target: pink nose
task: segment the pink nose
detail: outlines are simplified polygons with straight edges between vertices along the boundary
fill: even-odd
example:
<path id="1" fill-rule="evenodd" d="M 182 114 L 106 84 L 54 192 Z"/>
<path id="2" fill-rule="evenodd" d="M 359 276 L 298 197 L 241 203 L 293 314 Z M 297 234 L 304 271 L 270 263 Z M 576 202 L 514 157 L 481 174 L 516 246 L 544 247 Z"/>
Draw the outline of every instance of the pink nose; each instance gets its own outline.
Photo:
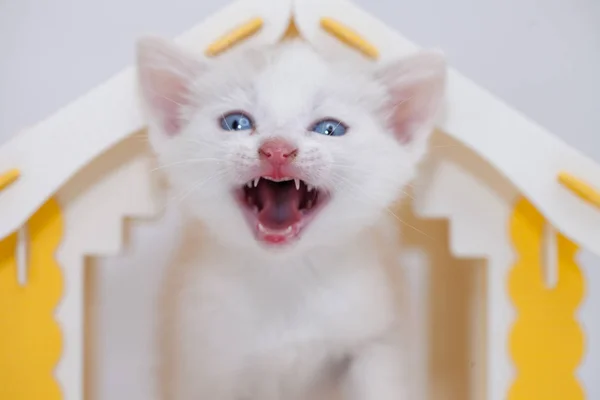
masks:
<path id="1" fill-rule="evenodd" d="M 298 149 L 290 143 L 282 139 L 271 139 L 262 144 L 258 151 L 260 159 L 275 165 L 283 165 L 292 162 L 298 154 Z"/>

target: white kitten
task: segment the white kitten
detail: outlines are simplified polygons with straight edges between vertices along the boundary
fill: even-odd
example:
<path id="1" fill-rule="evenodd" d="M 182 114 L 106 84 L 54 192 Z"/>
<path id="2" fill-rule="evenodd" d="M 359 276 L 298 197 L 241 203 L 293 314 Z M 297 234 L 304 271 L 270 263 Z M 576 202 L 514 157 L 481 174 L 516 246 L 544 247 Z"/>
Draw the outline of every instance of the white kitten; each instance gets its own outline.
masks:
<path id="1" fill-rule="evenodd" d="M 386 208 L 398 198 L 422 157 L 442 97 L 446 71 L 444 59 L 439 53 L 420 53 L 384 67 L 354 67 L 325 60 L 302 42 L 286 42 L 273 48 L 222 56 L 212 61 L 198 60 L 161 39 L 150 38 L 139 41 L 138 66 L 142 93 L 149 110 L 151 143 L 169 178 L 173 191 L 190 219 L 201 220 L 210 234 L 206 248 L 185 267 L 182 287 L 177 296 L 173 400 L 275 400 L 314 399 L 318 390 L 332 379 L 341 381 L 347 400 L 407 400 L 407 381 L 402 369 L 402 355 L 398 342 L 403 321 L 399 321 L 377 244 L 367 230 L 385 219 Z"/>

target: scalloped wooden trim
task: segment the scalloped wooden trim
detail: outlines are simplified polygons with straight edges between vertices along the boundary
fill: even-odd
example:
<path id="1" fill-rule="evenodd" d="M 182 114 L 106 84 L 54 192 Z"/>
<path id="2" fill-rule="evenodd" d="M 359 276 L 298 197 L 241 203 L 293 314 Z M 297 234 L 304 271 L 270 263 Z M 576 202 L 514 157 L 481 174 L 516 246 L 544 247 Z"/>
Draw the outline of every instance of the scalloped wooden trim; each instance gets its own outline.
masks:
<path id="1" fill-rule="evenodd" d="M 59 326 L 54 318 L 54 312 L 63 292 L 62 274 L 54 255 L 62 237 L 63 227 L 61 211 L 57 202 L 51 198 L 32 217 L 28 223 L 28 229 L 30 241 L 29 250 L 28 283 L 24 287 L 18 284 L 16 255 L 17 235 L 13 234 L 0 241 L 0 355 L 0 399 L 39 400 L 61 400 L 61 391 L 53 373 L 61 354 L 62 340 Z"/>
<path id="2" fill-rule="evenodd" d="M 508 395 L 509 400 L 581 400 L 585 398 L 584 390 L 574 374 L 584 354 L 584 334 L 576 318 L 576 311 L 584 295 L 584 279 L 575 259 L 578 246 L 561 234 L 557 234 L 558 268 L 558 281 L 555 287 L 551 288 L 546 287 L 542 272 L 543 250 L 543 234 L 546 221 L 530 202 L 523 198 L 516 205 L 510 221 L 510 237 L 517 255 L 517 260 L 509 275 L 508 290 L 517 311 L 517 319 L 512 329 L 509 341 L 510 353 L 515 364 L 517 375 Z"/>

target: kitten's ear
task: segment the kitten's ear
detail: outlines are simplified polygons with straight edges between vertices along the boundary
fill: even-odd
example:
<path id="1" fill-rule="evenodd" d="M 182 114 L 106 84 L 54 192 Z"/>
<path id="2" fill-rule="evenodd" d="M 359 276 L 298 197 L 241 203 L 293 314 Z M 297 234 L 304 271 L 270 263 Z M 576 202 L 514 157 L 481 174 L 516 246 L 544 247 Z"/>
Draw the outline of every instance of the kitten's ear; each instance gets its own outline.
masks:
<path id="1" fill-rule="evenodd" d="M 446 77 L 446 61 L 442 53 L 434 51 L 421 52 L 393 63 L 385 67 L 378 73 L 378 77 L 388 89 L 390 96 L 383 108 L 390 127 L 400 142 L 406 144 L 425 143 L 429 133 L 433 130 L 436 116 L 443 100 Z"/>
<path id="2" fill-rule="evenodd" d="M 202 63 L 178 48 L 172 43 L 164 39 L 153 37 L 147 37 L 139 40 L 137 44 L 137 60 L 138 76 L 142 95 L 152 117 L 166 135 L 174 135 L 179 133 L 185 122 L 182 117 L 182 108 L 190 105 L 192 100 L 190 90 L 194 80 L 203 69 Z"/>

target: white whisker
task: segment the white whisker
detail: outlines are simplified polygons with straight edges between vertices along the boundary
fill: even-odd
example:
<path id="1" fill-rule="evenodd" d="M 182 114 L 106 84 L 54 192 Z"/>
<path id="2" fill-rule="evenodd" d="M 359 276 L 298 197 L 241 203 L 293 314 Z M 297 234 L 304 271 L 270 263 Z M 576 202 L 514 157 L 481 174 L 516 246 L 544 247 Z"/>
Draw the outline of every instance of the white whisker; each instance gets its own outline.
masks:
<path id="1" fill-rule="evenodd" d="M 214 148 L 221 148 L 223 149 L 227 147 L 224 143 L 220 143 L 215 141 L 209 141 L 205 139 L 200 138 L 196 137 L 198 138 L 191 139 L 191 138 L 186 140 L 187 143 L 195 145 L 202 147 L 210 146 Z"/>
<path id="2" fill-rule="evenodd" d="M 436 241 L 436 239 L 421 230 L 420 230 L 407 222 L 403 220 L 397 215 L 388 207 L 384 207 L 384 210 L 390 214 L 396 219 L 403 224 L 421 234 L 434 241 Z M 372 200 L 374 199 L 369 195 L 357 185 L 347 179 L 343 177 L 338 175 L 337 178 L 345 183 L 360 194 Z M 359 196 L 355 197 L 360 200 Z M 406 194 L 408 193 L 402 191 Z"/>
<path id="3" fill-rule="evenodd" d="M 463 145 L 457 144 L 449 144 L 447 145 L 437 145 L 431 146 L 429 147 L 433 149 L 440 148 L 448 148 L 459 147 L 463 147 Z"/>
<path id="4" fill-rule="evenodd" d="M 415 200 L 413 196 L 409 193 L 403 189 L 402 190 L 402 194 L 411 199 L 411 200 Z M 335 174 L 336 178 L 340 179 L 352 184 L 352 182 L 346 178 L 338 174 Z M 363 169 L 355 168 L 351 167 L 353 166 L 348 166 L 348 169 L 353 169 L 357 171 L 366 172 L 367 175 L 369 173 L 365 171 L 361 170 Z M 379 179 L 381 179 L 384 177 L 380 176 Z M 410 186 L 412 184 L 407 184 L 407 186 Z"/>
<path id="5" fill-rule="evenodd" d="M 223 176 L 228 171 L 222 170 L 215 173 L 208 178 L 201 180 L 196 181 L 190 185 L 190 187 L 181 194 L 170 199 L 177 204 L 181 204 L 185 198 L 187 198 L 190 194 L 204 186 L 207 183 L 215 178 Z"/>
<path id="6" fill-rule="evenodd" d="M 227 122 L 227 121 L 224 114 L 222 114 L 221 113 L 222 119 L 225 123 L 226 127 L 227 125 L 228 130 L 230 130 L 231 132 L 232 129 Z"/>
<path id="7" fill-rule="evenodd" d="M 150 172 L 153 172 L 167 168 L 174 167 L 172 166 L 185 165 L 194 164 L 204 162 L 208 162 L 223 163 L 224 161 L 220 159 L 216 158 L 201 158 L 197 159 L 191 159 L 174 162 L 169 164 L 161 165 L 157 167 L 150 170 Z"/>

